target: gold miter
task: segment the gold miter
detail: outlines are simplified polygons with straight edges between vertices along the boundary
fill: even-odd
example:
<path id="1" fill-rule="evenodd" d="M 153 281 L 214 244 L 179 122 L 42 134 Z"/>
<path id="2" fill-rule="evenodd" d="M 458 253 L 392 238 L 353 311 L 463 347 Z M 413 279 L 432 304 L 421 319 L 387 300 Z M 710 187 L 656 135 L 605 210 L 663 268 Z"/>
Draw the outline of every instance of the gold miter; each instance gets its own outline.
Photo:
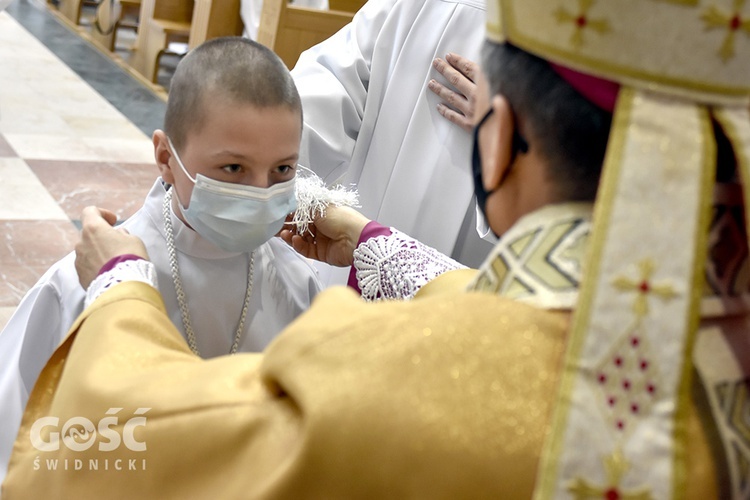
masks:
<path id="1" fill-rule="evenodd" d="M 671 94 L 683 93 L 695 100 L 713 103 L 747 99 L 750 94 L 750 0 L 493 0 L 488 5 L 487 38 L 497 42 L 507 41 L 520 48 L 547 60 L 587 73 L 638 88 L 663 90 Z"/>
<path id="2" fill-rule="evenodd" d="M 595 208 L 589 255 L 575 313 L 551 432 L 537 476 L 536 498 L 684 498 L 687 488 L 688 420 L 692 369 L 696 367 L 704 386 L 733 388 L 746 374 L 727 357 L 716 359 L 731 332 L 723 326 L 701 331 L 701 318 L 710 317 L 721 325 L 722 314 L 749 315 L 747 286 L 724 293 L 706 293 L 711 278 L 707 264 L 710 225 L 719 219 L 713 203 L 717 152 L 715 129 L 730 140 L 746 204 L 750 198 L 750 0 L 489 0 L 487 34 L 491 41 L 508 43 L 549 61 L 563 78 L 588 97 L 559 67 L 619 84 L 608 145 Z M 726 492 L 739 499 L 749 495 L 750 439 L 718 423 L 717 431 L 725 451 L 731 483 Z M 718 400 L 708 390 L 716 422 L 732 420 L 721 416 Z M 712 342 L 710 349 L 694 349 L 695 342 Z M 737 273 L 747 273 L 747 257 L 743 264 L 736 262 Z M 746 240 L 745 231 L 739 231 L 739 241 Z"/>

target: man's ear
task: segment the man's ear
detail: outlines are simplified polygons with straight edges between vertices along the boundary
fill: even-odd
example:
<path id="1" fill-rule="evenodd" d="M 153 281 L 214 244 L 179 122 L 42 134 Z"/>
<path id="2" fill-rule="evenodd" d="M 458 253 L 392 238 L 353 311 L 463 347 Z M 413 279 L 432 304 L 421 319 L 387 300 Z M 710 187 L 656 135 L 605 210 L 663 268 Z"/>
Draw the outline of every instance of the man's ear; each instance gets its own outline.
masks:
<path id="1" fill-rule="evenodd" d="M 485 190 L 489 192 L 493 191 L 498 187 L 506 172 L 510 168 L 513 154 L 513 135 L 515 124 L 512 111 L 510 105 L 505 97 L 499 94 L 493 97 L 491 103 L 493 110 L 493 116 L 485 126 L 489 129 L 486 133 L 488 140 L 486 148 L 488 155 L 482 162 L 482 177 Z"/>
<path id="2" fill-rule="evenodd" d="M 174 177 L 169 162 L 172 157 L 172 153 L 168 143 L 166 134 L 161 130 L 155 130 L 152 137 L 155 159 L 159 172 L 163 180 L 169 184 L 174 185 Z"/>

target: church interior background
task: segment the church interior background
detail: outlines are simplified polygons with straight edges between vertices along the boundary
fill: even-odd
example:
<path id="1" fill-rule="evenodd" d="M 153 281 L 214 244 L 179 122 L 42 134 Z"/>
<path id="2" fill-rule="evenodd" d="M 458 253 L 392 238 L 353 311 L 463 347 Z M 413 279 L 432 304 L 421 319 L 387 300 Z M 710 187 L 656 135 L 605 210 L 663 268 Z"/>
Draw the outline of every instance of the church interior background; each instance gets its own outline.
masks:
<path id="1" fill-rule="evenodd" d="M 96 48 L 67 23 L 54 8 L 43 0 L 14 0 L 0 16 L 0 225 L 3 241 L 0 249 L 0 329 L 4 325 L 26 292 L 51 265 L 72 250 L 78 237 L 80 212 L 85 206 L 94 204 L 114 211 L 123 220 L 139 207 L 158 173 L 154 164 L 151 133 L 162 126 L 166 93 L 134 77 L 112 55 Z M 114 54 L 127 50 L 135 35 L 119 29 Z M 157 83 L 167 87 L 175 63 L 164 61 Z M 91 23 L 94 6 L 84 5 L 80 25 Z"/>

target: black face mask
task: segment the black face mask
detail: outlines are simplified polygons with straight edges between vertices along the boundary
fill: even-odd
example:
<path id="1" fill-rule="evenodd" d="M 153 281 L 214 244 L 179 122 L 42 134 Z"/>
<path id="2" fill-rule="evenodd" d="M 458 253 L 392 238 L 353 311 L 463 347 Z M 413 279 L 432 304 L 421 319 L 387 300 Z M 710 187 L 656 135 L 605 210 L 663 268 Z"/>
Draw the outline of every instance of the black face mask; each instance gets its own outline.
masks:
<path id="1" fill-rule="evenodd" d="M 494 191 L 487 191 L 484 187 L 482 175 L 482 168 L 479 147 L 479 132 L 481 128 L 493 113 L 493 108 L 490 109 L 474 128 L 473 135 L 472 169 L 474 185 L 474 192 L 476 199 L 478 205 L 488 223 L 486 208 L 487 197 Z M 512 142 L 512 149 L 510 163 L 512 165 L 518 152 L 526 153 L 529 149 L 529 146 L 525 139 L 518 133 L 517 128 L 514 128 Z M 495 190 L 502 185 L 511 169 L 509 166 L 504 172 Z"/>

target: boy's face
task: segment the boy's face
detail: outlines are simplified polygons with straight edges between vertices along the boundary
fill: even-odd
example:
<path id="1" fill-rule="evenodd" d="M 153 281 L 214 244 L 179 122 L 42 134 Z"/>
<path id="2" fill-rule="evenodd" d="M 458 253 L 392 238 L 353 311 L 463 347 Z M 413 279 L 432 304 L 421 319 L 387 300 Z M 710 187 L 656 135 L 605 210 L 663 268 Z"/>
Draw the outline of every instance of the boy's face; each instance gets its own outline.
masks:
<path id="1" fill-rule="evenodd" d="M 201 125 L 192 129 L 187 135 L 185 143 L 177 153 L 193 179 L 199 174 L 215 180 L 264 188 L 292 179 L 295 174 L 301 136 L 301 113 L 282 106 L 262 108 L 225 99 L 212 99 L 206 106 L 205 119 Z M 188 208 L 194 184 L 180 168 L 169 147 L 164 132 L 158 130 L 154 135 L 157 162 L 163 179 L 173 185 L 182 205 Z M 179 216 L 181 211 L 175 210 Z"/>

